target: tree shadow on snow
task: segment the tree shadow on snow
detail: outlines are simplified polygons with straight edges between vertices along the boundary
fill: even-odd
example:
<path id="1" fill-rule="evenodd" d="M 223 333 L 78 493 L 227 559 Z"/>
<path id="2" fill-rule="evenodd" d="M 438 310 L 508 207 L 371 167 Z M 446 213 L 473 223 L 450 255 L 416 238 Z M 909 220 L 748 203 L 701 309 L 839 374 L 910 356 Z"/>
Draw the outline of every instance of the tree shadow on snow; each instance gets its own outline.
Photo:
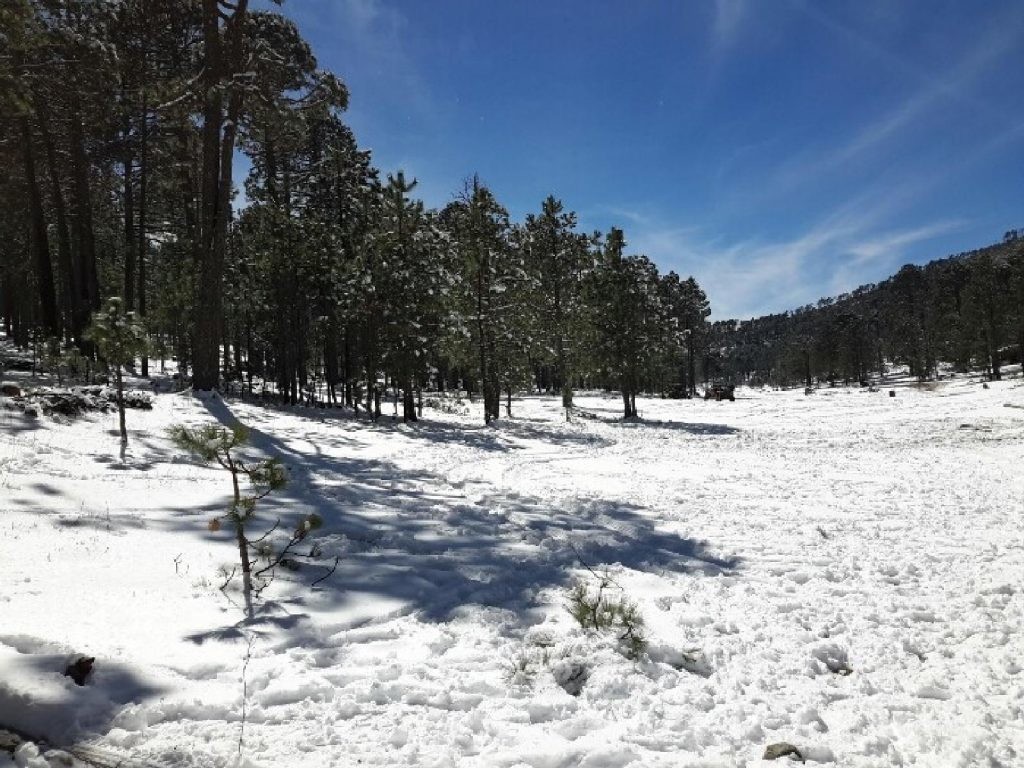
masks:
<path id="1" fill-rule="evenodd" d="M 508 439 L 529 440 L 542 440 L 554 446 L 578 446 L 605 447 L 611 444 L 610 440 L 584 432 L 567 431 L 562 423 L 536 421 L 528 423 L 514 419 L 499 419 L 491 425 L 474 425 L 452 424 L 422 419 L 417 422 L 404 425 L 403 434 L 430 442 L 441 444 L 456 444 L 493 452 L 507 452 L 521 448 Z"/>
<path id="2" fill-rule="evenodd" d="M 4 412 L 2 418 L 0 418 L 0 432 L 6 432 L 12 435 L 16 435 L 23 432 L 31 432 L 41 429 L 40 419 L 37 417 L 31 417 L 21 413 L 9 412 Z"/>
<path id="3" fill-rule="evenodd" d="M 716 436 L 733 435 L 741 433 L 741 429 L 724 424 L 692 422 L 683 422 L 639 419 L 633 419 L 627 420 L 619 419 L 615 422 L 606 422 L 624 428 L 645 428 L 663 430 L 679 431 L 695 435 L 705 435 Z"/>
<path id="4" fill-rule="evenodd" d="M 335 573 L 315 589 L 306 586 L 325 572 L 323 568 L 309 568 L 281 577 L 270 591 L 277 602 L 264 604 L 263 619 L 274 624 L 273 615 L 306 617 L 300 611 L 337 612 L 350 626 L 412 612 L 424 620 L 447 621 L 464 606 L 492 606 L 514 612 L 524 621 L 544 588 L 565 586 L 585 565 L 595 569 L 618 564 L 627 569 L 713 575 L 732 571 L 740 565 L 740 558 L 713 554 L 704 541 L 659 529 L 657 519 L 641 506 L 599 499 L 571 499 L 563 504 L 531 495 L 500 492 L 469 498 L 436 473 L 401 469 L 387 461 L 298 452 L 286 440 L 247 424 L 252 449 L 282 459 L 291 477 L 287 488 L 267 499 L 256 515 L 270 525 L 277 514 L 300 516 L 315 510 L 325 521 L 316 538 L 328 566 L 341 557 Z M 217 421 L 228 426 L 238 423 L 229 406 L 215 397 L 203 401 Z M 238 637 L 228 627 L 190 638 L 195 642 Z"/>
<path id="5" fill-rule="evenodd" d="M 364 410 L 357 414 L 346 408 L 330 408 L 299 406 L 286 406 L 244 399 L 237 402 L 260 409 L 256 415 L 247 417 L 246 427 L 273 423 L 276 414 L 286 414 L 290 417 L 318 422 L 343 424 L 371 434 L 400 434 L 411 439 L 444 444 L 453 444 L 490 452 L 505 452 L 520 448 L 509 439 L 538 439 L 557 445 L 608 446 L 612 441 L 595 435 L 565 429 L 564 422 L 519 417 L 501 418 L 490 425 L 455 423 L 424 417 L 415 422 L 403 422 L 401 418 L 385 412 L 376 420 L 370 419 Z M 203 403 L 209 408 L 212 402 L 227 407 L 221 398 L 204 398 Z M 353 437 L 340 437 L 336 439 L 351 441 Z"/>
<path id="6" fill-rule="evenodd" d="M 25 636 L 0 638 L 0 644 L 10 645 L 18 653 L 11 655 L 5 654 L 4 665 L 8 674 L 8 680 L 0 680 L 0 727 L 9 727 L 35 739 L 44 739 L 58 745 L 66 745 L 76 736 L 107 731 L 120 711 L 128 704 L 139 704 L 166 694 L 165 688 L 142 677 L 129 666 L 107 658 L 97 658 L 93 670 L 83 686 L 77 685 L 63 673 L 68 664 L 78 658 L 76 654 L 59 653 L 53 644 Z"/>

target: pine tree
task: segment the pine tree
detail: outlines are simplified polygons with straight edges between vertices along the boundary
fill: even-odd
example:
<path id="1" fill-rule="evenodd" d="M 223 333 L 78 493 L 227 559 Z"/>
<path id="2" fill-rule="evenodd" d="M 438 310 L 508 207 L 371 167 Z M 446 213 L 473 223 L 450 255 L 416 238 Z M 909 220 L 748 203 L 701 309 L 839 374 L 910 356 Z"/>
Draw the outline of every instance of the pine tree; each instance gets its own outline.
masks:
<path id="1" fill-rule="evenodd" d="M 567 421 L 573 404 L 574 380 L 585 351 L 582 337 L 585 320 L 583 297 L 584 278 L 591 268 L 593 260 L 590 253 L 591 238 L 576 232 L 576 213 L 566 212 L 561 201 L 550 196 L 544 200 L 540 215 L 528 215 L 525 224 L 525 246 L 528 267 L 535 276 L 537 291 L 537 306 L 539 329 L 544 338 L 541 360 L 554 368 L 553 384 L 561 393 Z"/>
<path id="2" fill-rule="evenodd" d="M 425 210 L 422 202 L 408 197 L 417 182 L 407 182 L 403 173 L 390 177 L 382 194 L 381 217 L 372 245 L 374 328 L 378 327 L 382 346 L 381 364 L 402 390 L 403 421 L 417 421 L 419 414 L 416 395 L 428 373 L 428 359 L 435 353 L 450 296 L 453 279 L 449 265 L 450 250 L 432 215 Z M 367 365 L 368 410 L 371 395 L 377 393 L 372 406 L 378 416 L 380 391 L 374 367 Z"/>
<path id="3" fill-rule="evenodd" d="M 311 531 L 320 527 L 322 522 L 318 515 L 310 514 L 302 519 L 283 545 L 273 550 L 267 537 L 277 529 L 279 521 L 257 538 L 249 538 L 248 527 L 256 521 L 256 504 L 271 493 L 285 487 L 288 478 L 279 459 L 251 461 L 241 458 L 238 451 L 249 441 L 249 432 L 239 424 L 230 429 L 214 425 L 197 428 L 190 428 L 179 425 L 169 429 L 169 436 L 176 446 L 210 464 L 216 464 L 231 474 L 232 500 L 225 514 L 208 522 L 210 532 L 220 531 L 222 519 L 226 519 L 232 526 L 237 546 L 242 577 L 246 616 L 250 621 L 255 617 L 253 599 L 265 585 L 255 582 L 286 562 Z M 241 483 L 243 478 L 249 483 L 248 493 L 244 492 Z M 264 562 L 256 567 L 261 557 Z"/>
<path id="4" fill-rule="evenodd" d="M 1001 347 L 1005 332 L 1004 321 L 1007 314 L 1008 295 L 1004 288 L 1011 283 L 1009 264 L 990 251 L 983 251 L 972 261 L 967 292 L 968 310 L 981 358 L 990 378 L 994 380 L 1001 380 Z"/>
<path id="5" fill-rule="evenodd" d="M 456 292 L 454 332 L 471 342 L 456 356 L 467 370 L 473 370 L 482 387 L 485 424 L 499 418 L 501 393 L 504 384 L 507 390 L 516 384 L 517 354 L 522 348 L 521 328 L 517 327 L 516 317 L 529 312 L 529 308 L 519 302 L 524 276 L 520 254 L 511 246 L 508 213 L 497 201 L 489 189 L 474 176 L 458 200 L 448 205 L 440 215 L 440 223 L 449 233 L 458 258 L 461 291 Z"/>
<path id="6" fill-rule="evenodd" d="M 115 381 L 122 451 L 123 455 L 128 443 L 128 438 L 126 428 L 122 368 L 133 364 L 138 357 L 146 353 L 149 345 L 148 338 L 142 326 L 138 321 L 134 312 L 125 312 L 123 299 L 119 297 L 111 297 L 100 311 L 93 315 L 92 322 L 85 334 L 86 338 L 95 344 L 100 355 L 112 370 Z"/>

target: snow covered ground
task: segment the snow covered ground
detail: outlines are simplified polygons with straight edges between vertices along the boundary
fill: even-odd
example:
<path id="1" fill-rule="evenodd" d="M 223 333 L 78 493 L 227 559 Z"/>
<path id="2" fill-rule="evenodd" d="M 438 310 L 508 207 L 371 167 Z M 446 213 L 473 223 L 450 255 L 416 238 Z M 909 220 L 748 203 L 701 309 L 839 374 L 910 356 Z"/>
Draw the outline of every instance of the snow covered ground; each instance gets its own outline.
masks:
<path id="1" fill-rule="evenodd" d="M 1024 766 L 1024 509 L 1024 387 L 1017 378 L 983 387 L 965 379 L 897 392 L 836 389 L 814 393 L 739 390 L 736 402 L 638 400 L 642 421 L 622 423 L 616 396 L 579 396 L 578 405 L 596 417 L 564 424 L 555 399 L 525 398 L 513 402 L 514 418 L 485 429 L 477 413 L 453 415 L 434 410 L 417 426 L 384 419 L 376 426 L 338 411 L 283 410 L 183 395 L 159 394 L 153 411 L 130 411 L 128 461 L 120 464 L 115 414 L 95 415 L 64 424 L 0 413 L 0 723 L 66 746 L 74 740 L 165 766 L 490 766 L 552 768 L 760 765 L 766 744 L 790 741 L 812 762 L 849 766 Z M 225 507 L 228 477 L 179 455 L 164 435 L 167 425 L 236 420 L 253 428 L 255 449 L 285 461 L 292 484 L 260 509 L 268 521 L 318 511 L 325 562 L 342 555 L 336 575 L 313 590 L 314 567 L 280 578 L 268 588 L 260 621 L 242 624 L 237 591 L 220 592 L 219 569 L 237 556 L 228 531 L 210 532 L 205 522 Z M 647 624 L 649 654 L 635 662 L 621 655 L 614 638 L 581 631 L 563 607 L 573 579 L 595 580 L 580 560 L 613 579 L 638 605 Z M 60 673 L 74 653 L 97 657 L 93 680 L 81 688 Z M 18 766 L 46 765 L 23 751 Z"/>

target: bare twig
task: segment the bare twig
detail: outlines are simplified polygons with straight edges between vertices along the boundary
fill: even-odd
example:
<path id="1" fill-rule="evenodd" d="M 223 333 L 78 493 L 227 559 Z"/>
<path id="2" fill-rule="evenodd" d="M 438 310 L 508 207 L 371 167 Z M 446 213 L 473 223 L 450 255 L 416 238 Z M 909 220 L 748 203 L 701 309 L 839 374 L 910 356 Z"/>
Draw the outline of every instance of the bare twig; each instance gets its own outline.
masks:
<path id="1" fill-rule="evenodd" d="M 306 531 L 301 529 L 293 534 L 285 545 L 273 556 L 268 559 L 267 563 L 264 567 L 253 572 L 253 577 L 259 577 L 265 572 L 275 570 L 278 565 L 286 558 L 293 553 L 295 546 L 306 538 Z"/>
<path id="2" fill-rule="evenodd" d="M 247 636 L 246 652 L 244 658 L 242 669 L 242 695 L 240 729 L 238 745 L 238 752 L 241 758 L 244 744 L 244 733 L 247 715 L 247 698 L 248 694 L 247 677 L 247 670 L 251 657 L 252 648 L 256 635 L 250 631 Z"/>
<path id="3" fill-rule="evenodd" d="M 607 583 L 613 585 L 621 591 L 625 591 L 623 587 L 614 580 L 609 573 L 599 573 L 589 565 L 570 538 L 568 541 L 569 546 L 576 556 L 578 562 L 602 584 L 602 588 Z"/>
<path id="4" fill-rule="evenodd" d="M 265 539 L 272 533 L 280 526 L 280 518 L 278 518 L 272 527 L 266 531 L 263 535 L 255 539 L 247 539 L 250 546 L 257 544 L 261 542 Z"/>
<path id="5" fill-rule="evenodd" d="M 276 570 L 271 570 L 269 577 L 265 578 L 261 577 L 257 579 L 258 585 L 254 583 L 253 590 L 253 594 L 258 598 L 263 594 L 261 593 L 270 586 L 276 577 Z"/>
<path id="6" fill-rule="evenodd" d="M 221 592 L 225 591 L 227 587 L 233 579 L 236 573 L 237 569 L 233 566 L 231 569 L 230 573 L 228 573 L 225 580 L 219 588 Z"/>
<path id="7" fill-rule="evenodd" d="M 340 561 L 340 556 L 336 556 L 334 562 L 332 566 L 324 575 L 312 582 L 311 587 L 314 587 L 332 575 L 336 570 Z"/>

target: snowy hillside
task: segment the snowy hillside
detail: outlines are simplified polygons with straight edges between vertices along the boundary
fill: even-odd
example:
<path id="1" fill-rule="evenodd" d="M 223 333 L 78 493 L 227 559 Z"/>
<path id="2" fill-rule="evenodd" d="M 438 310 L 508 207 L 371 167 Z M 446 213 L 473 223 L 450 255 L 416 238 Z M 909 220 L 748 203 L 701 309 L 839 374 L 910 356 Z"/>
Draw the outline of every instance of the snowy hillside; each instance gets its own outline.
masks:
<path id="1" fill-rule="evenodd" d="M 620 422 L 618 396 L 580 396 L 576 403 L 593 417 L 564 424 L 556 399 L 528 398 L 513 402 L 514 418 L 485 429 L 478 413 L 452 415 L 428 408 L 424 422 L 407 426 L 386 416 L 376 426 L 338 411 L 280 410 L 187 395 L 158 395 L 153 410 L 128 413 L 130 449 L 121 464 L 114 413 L 61 423 L 0 412 L 0 724 L 65 747 L 77 743 L 165 766 L 481 766 L 579 768 L 760 765 L 767 744 L 789 742 L 810 762 L 848 766 L 1008 766 L 1024 764 L 1024 533 L 1024 388 L 1017 377 L 985 388 L 965 379 L 896 393 L 835 389 L 815 393 L 739 390 L 736 403 L 638 399 L 639 422 Z M 207 520 L 223 510 L 231 486 L 227 475 L 183 457 L 165 436 L 167 426 L 238 420 L 253 429 L 255 451 L 283 459 L 292 482 L 258 509 L 262 519 L 289 524 L 313 510 L 325 519 L 316 537 L 328 565 L 340 554 L 338 572 L 313 589 L 318 566 L 283 574 L 267 589 L 258 621 L 244 624 L 236 582 L 222 594 L 220 569 L 238 558 L 228 531 L 208 531 Z M 564 608 L 574 579 L 596 584 L 592 570 L 607 574 L 641 610 L 649 646 L 638 662 L 625 658 L 613 635 L 583 631 Z M 96 657 L 95 672 L 82 688 L 60 673 L 77 653 Z M 45 765 L 23 749 L 17 765 Z"/>

